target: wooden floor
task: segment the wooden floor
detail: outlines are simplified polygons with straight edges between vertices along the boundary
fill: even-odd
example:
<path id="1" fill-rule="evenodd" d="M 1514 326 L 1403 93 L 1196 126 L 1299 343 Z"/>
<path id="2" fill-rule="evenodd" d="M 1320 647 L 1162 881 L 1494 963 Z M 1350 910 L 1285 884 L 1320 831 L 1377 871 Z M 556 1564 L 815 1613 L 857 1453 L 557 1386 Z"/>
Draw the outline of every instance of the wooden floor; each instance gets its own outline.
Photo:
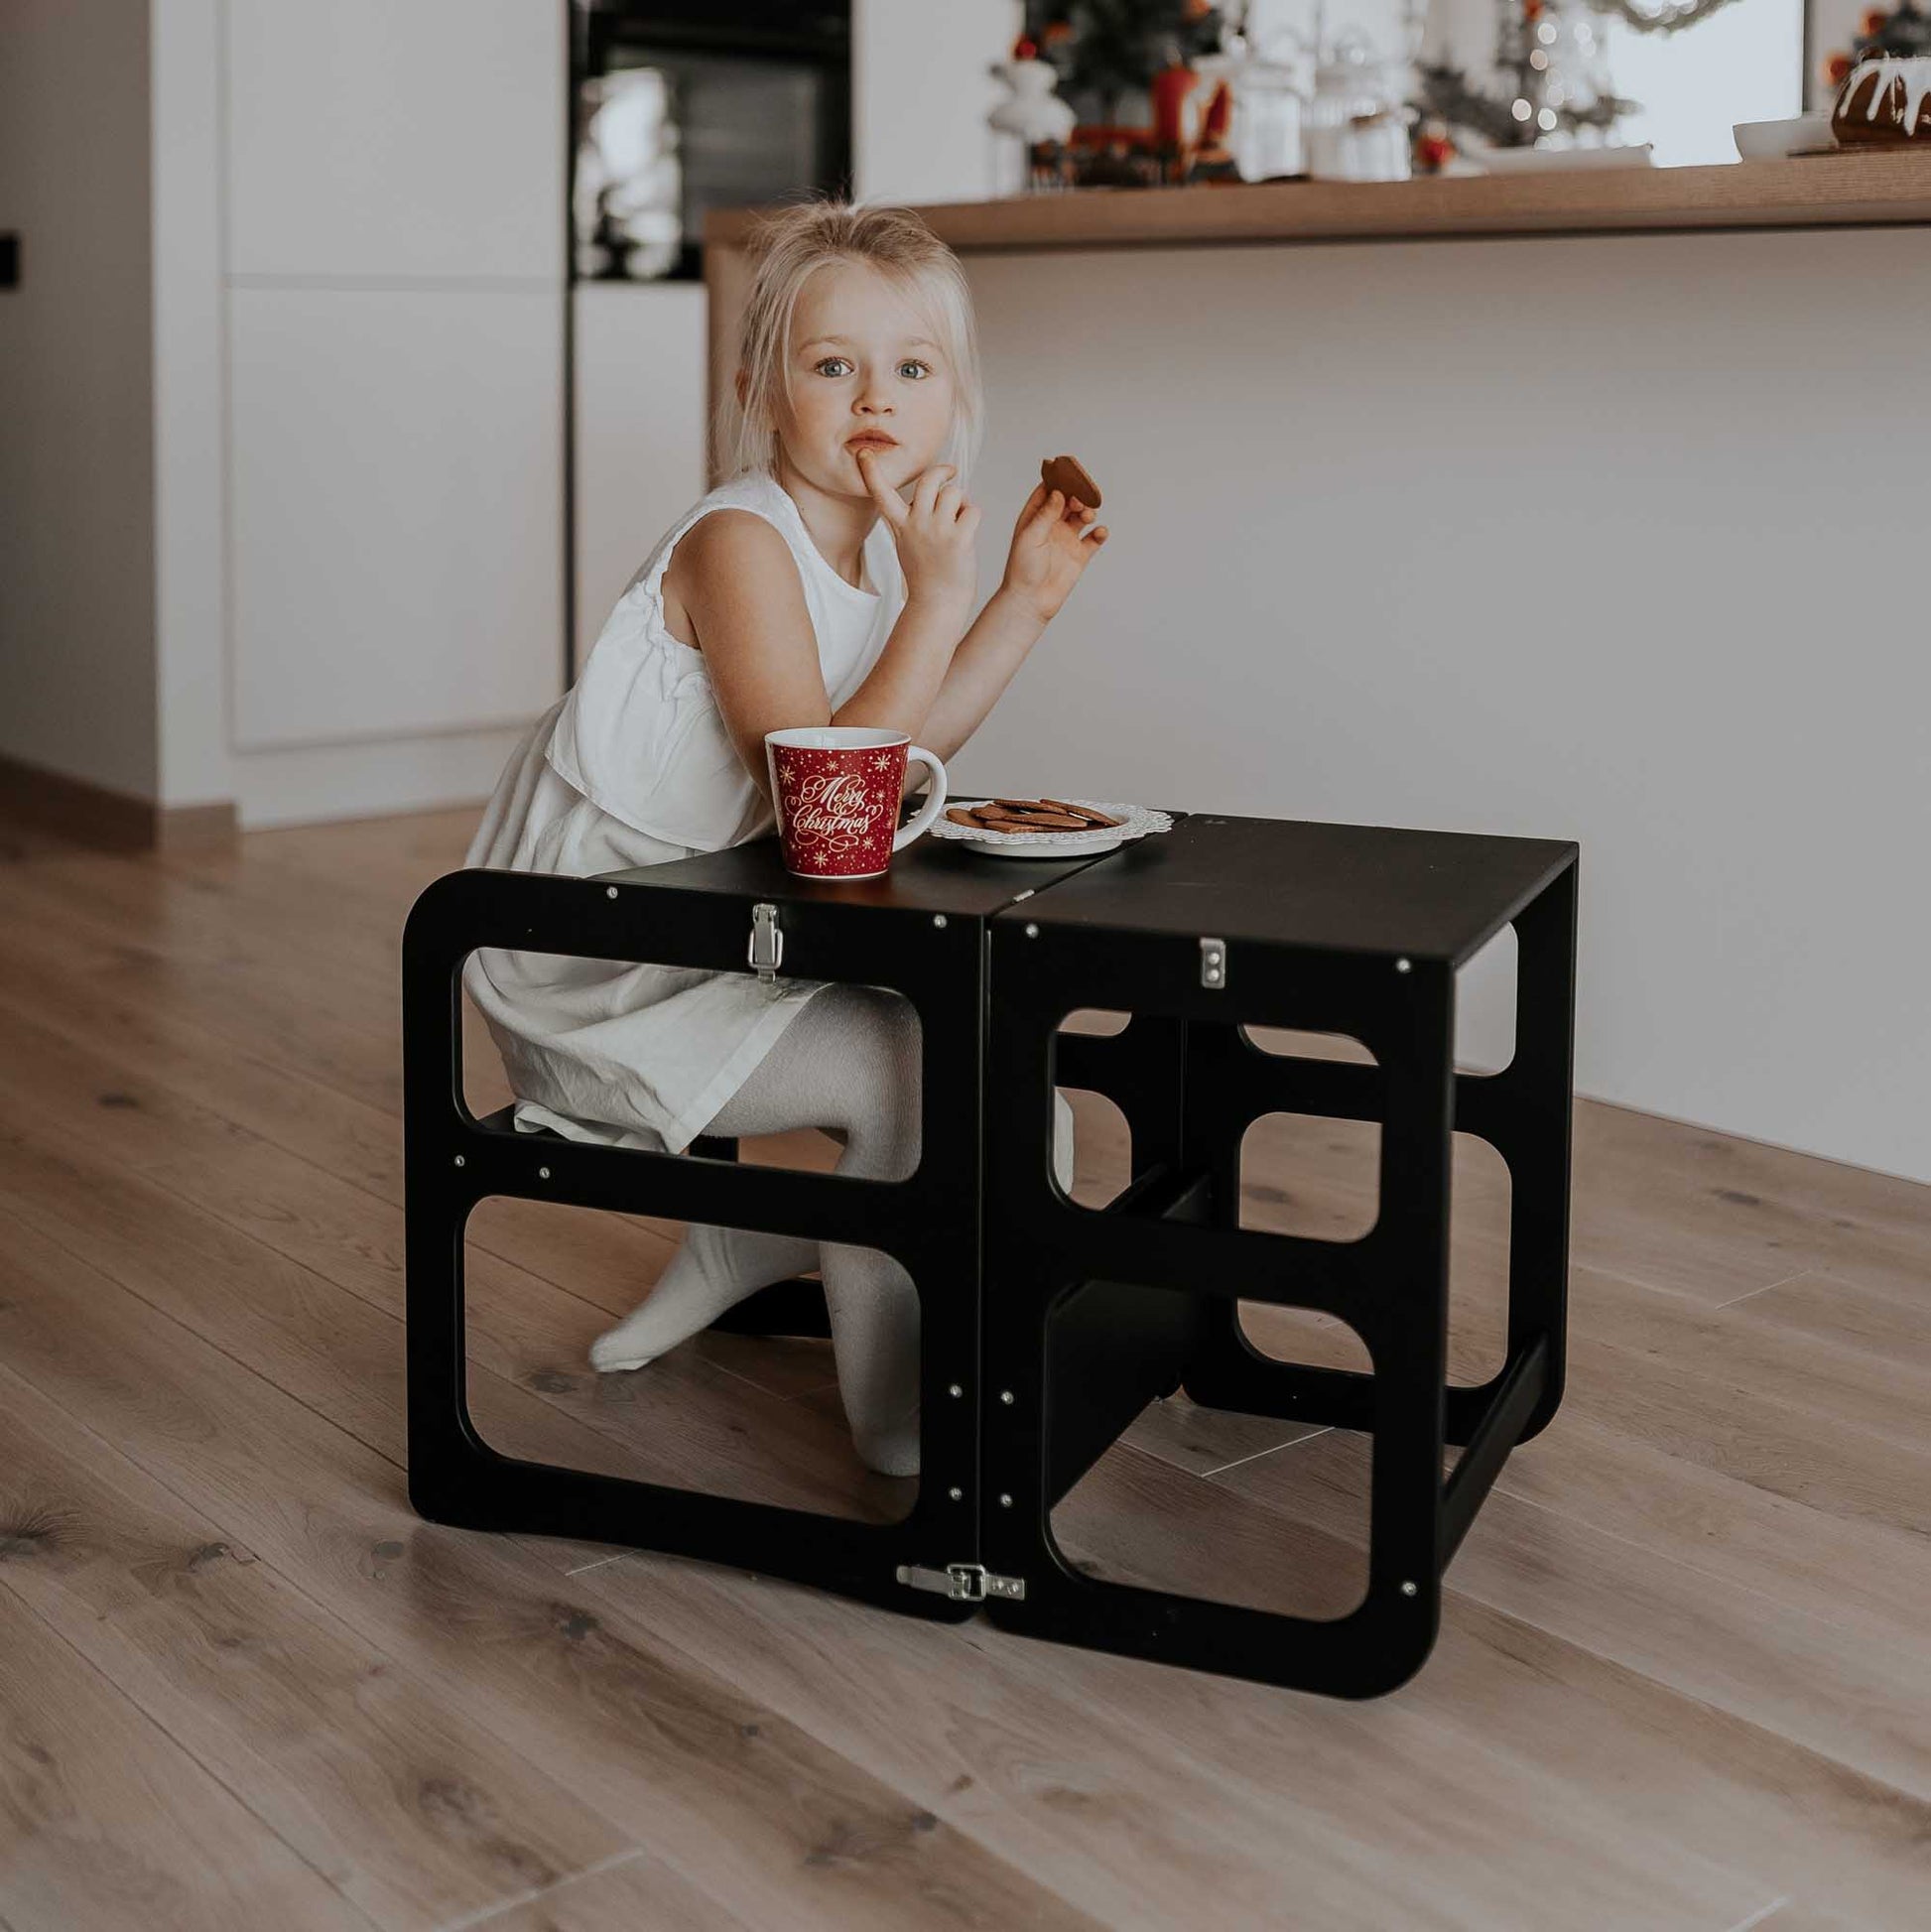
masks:
<path id="1" fill-rule="evenodd" d="M 400 921 L 416 890 L 460 860 L 472 813 L 249 836 L 239 855 L 115 858 L 0 832 L 0 1923 L 10 1932 L 238 1928 L 1038 1927 L 1547 1928 L 1924 1928 L 1931 1912 L 1931 1190 L 1595 1104 L 1579 1109 L 1571 1392 L 1555 1425 L 1510 1462 L 1451 1570 L 1442 1641 L 1418 1680 L 1385 1701 L 1352 1706 L 883 1613 L 740 1574 L 567 1542 L 492 1537 L 422 1524 L 405 1501 L 397 967 Z M 652 1281 L 676 1235 L 665 1224 L 493 1202 L 472 1226 L 470 1399 L 480 1427 L 505 1450 L 878 1517 L 903 1510 L 910 1487 L 865 1475 L 850 1454 L 822 1347 L 707 1339 L 635 1377 L 590 1375 L 584 1345 Z M 1356 1588 L 1363 1475 L 1356 1438 L 1158 1404 L 1057 1512 L 1068 1553 L 1098 1572 L 1329 1614 Z M 1371 1128 L 1271 1119 L 1249 1143 L 1247 1210 L 1257 1224 L 1343 1230 L 1371 1217 Z M 1493 1358 L 1505 1176 L 1472 1144 L 1457 1171 L 1456 1360 L 1466 1377 Z M 1120 1155 L 1102 1104 L 1081 1096 L 1081 1189 L 1102 1196 Z M 1269 1347 L 1342 1360 L 1336 1336 L 1264 1311 L 1254 1331 Z M 475 1028 L 471 1098 L 497 1104 L 502 1076 Z M 765 1159 L 823 1159 L 803 1143 L 757 1150 Z"/>

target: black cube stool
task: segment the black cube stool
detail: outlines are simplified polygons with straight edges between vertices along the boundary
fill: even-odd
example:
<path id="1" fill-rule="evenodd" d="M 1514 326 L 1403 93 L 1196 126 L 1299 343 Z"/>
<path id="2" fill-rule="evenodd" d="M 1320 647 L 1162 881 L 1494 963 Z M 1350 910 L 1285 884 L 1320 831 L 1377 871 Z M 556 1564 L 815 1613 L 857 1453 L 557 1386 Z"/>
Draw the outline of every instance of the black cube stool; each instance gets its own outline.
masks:
<path id="1" fill-rule="evenodd" d="M 1422 1663 L 1437 1633 L 1441 1576 L 1511 1448 L 1543 1428 L 1560 1402 L 1564 1369 L 1577 847 L 1564 842 L 1198 816 L 993 921 L 986 1125 L 985 1368 L 983 1564 L 1024 1584 L 1023 1596 L 994 1601 L 994 1621 L 1032 1634 L 1340 1695 L 1368 1696 L 1396 1687 Z M 1069 1566 L 1051 1538 L 1049 1511 L 1151 1399 L 1177 1387 L 1211 1407 L 1372 1434 L 1367 1593 L 1355 1611 L 1329 1621 L 1097 1581 Z M 1239 1145 L 1251 1121 L 1273 1110 L 1380 1122 L 1379 1215 L 1365 1237 L 1340 1242 L 1239 1228 Z M 1493 1144 L 1512 1177 L 1506 1364 L 1482 1387 L 1446 1385 L 1451 1134 L 1458 1128 Z M 1050 1175 L 1051 1096 L 1055 1085 L 1094 1090 L 1115 1100 L 1130 1125 L 1132 1182 L 1103 1213 L 1074 1206 Z M 1514 1057 L 1501 1074 L 1457 1074 L 1453 1061 L 1455 971 L 1511 921 L 1519 941 Z M 1237 1298 L 1322 1310 L 1345 1321 L 1367 1346 L 1371 1374 L 1277 1361 L 1255 1351 L 1238 1325 Z M 1245 1036 L 1249 1025 L 1348 1035 L 1371 1051 L 1372 1066 L 1275 1055 Z M 1060 1035 L 1061 1020 L 1083 1007 L 1131 1013 L 1118 1035 Z M 1445 1484 L 1445 1445 L 1467 1445 Z"/>
<path id="2" fill-rule="evenodd" d="M 406 922 L 403 968 L 410 1500 L 426 1518 L 473 1528 L 584 1538 L 713 1559 L 945 1619 L 970 1616 L 974 1603 L 909 1589 L 899 1572 L 971 1553 L 976 1536 L 982 1039 L 987 923 L 995 912 L 1093 860 L 1001 865 L 928 838 L 906 849 L 885 878 L 840 884 L 793 878 L 770 839 L 664 865 L 585 879 L 482 869 L 453 872 L 424 890 Z M 479 1437 L 465 1406 L 463 1228 L 476 1204 L 497 1195 L 872 1245 L 906 1266 L 922 1299 L 922 1473 L 917 1502 L 905 1520 L 880 1525 L 511 1458 Z M 891 1182 L 738 1165 L 732 1142 L 702 1138 L 687 1155 L 656 1154 L 516 1131 L 509 1109 L 478 1119 L 462 1099 L 460 968 L 479 946 L 884 986 L 905 995 L 919 1014 L 923 1060 L 922 1161 L 912 1178 Z M 719 1325 L 746 1333 L 827 1334 L 822 1287 L 803 1278 L 754 1295 Z"/>

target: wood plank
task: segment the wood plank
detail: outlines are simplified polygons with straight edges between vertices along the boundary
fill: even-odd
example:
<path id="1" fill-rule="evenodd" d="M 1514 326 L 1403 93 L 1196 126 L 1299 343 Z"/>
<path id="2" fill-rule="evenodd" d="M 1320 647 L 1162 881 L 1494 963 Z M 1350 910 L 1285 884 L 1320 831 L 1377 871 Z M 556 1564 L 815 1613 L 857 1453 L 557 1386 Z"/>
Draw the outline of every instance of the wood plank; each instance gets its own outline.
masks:
<path id="1" fill-rule="evenodd" d="M 1601 1103 L 1576 1109 L 1573 1260 L 1715 1304 L 1805 1272 L 1823 1270 L 1905 1295 L 1921 1294 L 1931 1250 L 1931 1187 Z"/>
<path id="2" fill-rule="evenodd" d="M 1127 1889 L 1093 1899 L 1106 1922 L 1162 1926 L 1197 1922 L 1211 1898 L 1214 1924 L 1278 1927 L 1285 1897 L 1294 1899 L 1299 1924 L 1546 1926 L 1544 1883 L 1560 1886 L 1566 1926 L 1728 1925 L 1768 1894 L 1749 1877 L 1726 1868 L 1693 1840 L 1653 1821 L 1639 1827 L 1600 1800 L 1616 1782 L 1583 1793 L 1512 1748 L 1507 1713 L 1514 1699 L 1549 1701 L 1549 1673 L 1500 1663 L 1515 1681 L 1488 1680 L 1476 1700 L 1461 1686 L 1462 1723 L 1443 1721 L 1456 1706 L 1435 1699 L 1418 1715 L 1412 1689 L 1368 1710 L 984 1632 L 968 1698 L 933 1654 L 937 1635 L 831 1599 L 644 1558 L 626 1558 L 576 1581 L 595 1595 L 648 1588 L 655 1615 L 762 1698 L 899 1783 L 1003 1817 L 1060 1867 L 1096 1858 Z M 776 1619 L 789 1633 L 783 1646 L 755 1640 Z M 1659 1737 L 1648 1745 L 1660 1774 L 1669 1744 Z M 1176 1489 L 1201 1487 L 1175 1473 Z"/>
<path id="3" fill-rule="evenodd" d="M 1472 1775 L 1467 1766 L 1497 1750 L 1559 1779 L 1584 1778 L 1595 1803 L 1671 1834 L 1762 1881 L 1764 1894 L 1821 1883 L 1885 1924 L 1903 1925 L 1931 1879 L 1931 1804 L 1784 1728 L 1670 1684 L 1670 1673 L 1573 1640 L 1570 1623 L 1545 1619 L 1483 1588 L 1471 1597 L 1462 1580 L 1478 1537 L 1495 1540 L 1486 1510 L 1450 1575 L 1443 1640 L 1425 1673 L 1386 1704 L 1421 1711 L 1465 1738 L 1444 1756 L 1443 1779 Z M 1286 1526 L 1270 1595 L 1282 1601 L 1306 1594 L 1299 1571 L 1323 1534 L 1345 1541 L 1358 1534 L 1365 1471 L 1360 1439 L 1337 1432 L 1261 1459 L 1210 1484 L 1264 1503 Z M 1203 1553 L 1241 1552 L 1244 1596 L 1267 1574 L 1267 1535 L 1144 1468 L 1125 1473 L 1116 1452 L 1094 1473 L 1100 1481 L 1123 1479 L 1138 1510 L 1177 1524 L 1190 1509 Z M 1580 1591 L 1628 1557 L 1608 1539 L 1598 1539 L 1584 1565 L 1559 1538 L 1535 1544 L 1531 1529 L 1519 1538 L 1524 1577 L 1539 1578 L 1553 1565 Z M 1153 1587 L 1172 1587 L 1174 1551 L 1157 1535 L 1118 1569 Z M 1866 1687 L 1880 1682 L 1897 1652 L 1931 1658 L 1931 1639 L 1869 1626 L 1888 1651 L 1869 1667 Z M 1719 1644 L 1727 1594 L 1706 1584 L 1685 1594 Z M 1895 1728 L 1930 1736 L 1909 1703 L 1893 1726 L 1867 1695 L 1861 1713 L 1880 1738 Z M 1181 1492 L 1164 1505 L 1147 1495 L 1163 1481 Z M 1810 1700 L 1820 1715 L 1831 1705 L 1830 1685 Z M 1198 1592 L 1209 1572 L 1195 1561 L 1188 1580 Z M 1543 1830 L 1545 1811 L 1531 1800 L 1525 1813 Z M 1629 1619 L 1636 1629 L 1661 1632 L 1655 1620 Z M 1815 1637 L 1829 1641 L 1830 1623 L 1819 1617 Z M 1336 1759 L 1324 1747 L 1319 1763 L 1332 1773 Z M 1616 1623 L 1612 1606 L 1596 1622 Z"/>
<path id="4" fill-rule="evenodd" d="M 1871 1353 L 1923 1372 L 1931 1372 L 1931 1294 L 1921 1286 L 1916 1294 L 1875 1289 L 1818 1269 L 1771 1286 L 1735 1305 L 1752 1321 Z"/>
<path id="5" fill-rule="evenodd" d="M 112 991 L 74 951 L 36 934 L 0 952 L 0 1024 L 37 1028 L 98 1053 L 110 1066 L 95 1098 L 105 1105 L 142 1104 L 141 1081 L 154 1084 L 394 1206 L 404 1203 L 403 1142 L 399 1117 L 362 1097 L 315 1080 L 293 1065 L 284 1026 L 271 1038 L 215 1034 L 193 1019 L 155 1008 L 132 983 Z M 567 1216 L 547 1204 L 504 1201 L 492 1204 L 484 1247 L 618 1317 L 629 1312 L 667 1260 L 682 1224 L 633 1216 Z M 370 1046 L 370 1061 L 391 1050 Z"/>
<path id="6" fill-rule="evenodd" d="M 1931 1803 L 1931 1645 L 1905 1641 L 1845 1643 L 1836 1627 L 1756 1592 L 1714 1590 L 1709 1576 L 1641 1544 L 1608 1534 L 1560 1510 L 1543 1508 L 1500 1490 L 1489 1496 L 1448 1574 L 1453 1589 L 1746 1721 L 1924 1803 Z M 1342 1538 L 1359 1521 L 1351 1501 L 1364 1483 L 1364 1438 L 1335 1431 L 1225 1471 L 1209 1482 Z M 1524 1463 L 1536 1453 L 1532 1444 L 1517 1454 Z"/>
<path id="7" fill-rule="evenodd" d="M 78 840 L 109 850 L 194 850 L 214 846 L 232 848 L 238 837 L 238 823 L 233 802 L 175 808 L 0 753 L 0 819 L 26 838 L 55 833 L 65 844 Z"/>
<path id="8" fill-rule="evenodd" d="M 1786 1498 L 1740 1479 L 1674 1456 L 1585 1416 L 1565 1414 L 1560 1423 L 1508 1461 L 1497 1481 L 1499 1491 L 1564 1514 L 1616 1539 L 1648 1547 L 1706 1576 L 1713 1596 L 1744 1591 L 1771 1599 L 1839 1630 L 1889 1645 L 1931 1650 L 1931 1624 L 1924 1611 L 1931 1599 L 1931 1543 L 1921 1536 Z"/>
<path id="9" fill-rule="evenodd" d="M 1192 1475 L 1204 1476 L 1252 1455 L 1261 1454 L 1312 1434 L 1312 1426 L 1281 1419 L 1249 1416 L 1203 1407 L 1180 1394 L 1152 1403 L 1121 1437 L 1122 1443 Z"/>
<path id="10" fill-rule="evenodd" d="M 1115 1445 L 1058 1504 L 1050 1517 L 1053 1536 L 1074 1566 L 1100 1581 L 1129 1584 L 1324 1621 L 1344 1616 L 1361 1603 L 1367 1590 L 1367 1493 L 1364 1467 L 1339 1467 L 1325 1459 L 1301 1466 L 1338 1476 L 1352 1493 L 1331 1498 L 1331 1512 L 1314 1522 L 1304 1516 L 1205 1502 L 1193 1481 L 1177 1481 L 1172 1466 L 1123 1443 Z M 1255 1460 L 1270 1464 L 1312 1444 L 1316 1431 L 1298 1442 Z M 1352 1512 L 1353 1527 L 1344 1534 L 1339 1526 Z"/>
<path id="11" fill-rule="evenodd" d="M 159 1138 L 187 1196 L 145 1179 L 15 1100 L 0 1071 L 0 1207 L 290 1388 L 313 1373 L 330 1414 L 399 1466 L 405 1457 L 401 1265 L 373 1265 L 369 1237 L 355 1225 L 311 1238 L 320 1176 L 303 1173 L 293 1194 L 247 1163 L 247 1145 L 232 1131 L 214 1159 L 180 1141 L 181 1114 Z M 904 1514 L 912 1485 L 865 1471 L 843 1430 L 680 1351 L 636 1375 L 601 1377 L 582 1365 L 581 1352 L 602 1319 L 563 1293 L 482 1255 L 469 1270 L 468 1399 L 479 1433 L 502 1452 L 525 1457 L 552 1440 L 547 1411 L 568 1412 L 574 1423 L 571 1466 L 881 1521 Z M 139 1108 L 110 1108 L 110 1132 L 124 1148 L 154 1129 Z M 399 1254 L 400 1217 L 374 1203 L 357 1204 L 392 1222 Z M 223 1203 L 232 1214 L 253 1224 L 239 1227 L 220 1218 Z"/>
<path id="12" fill-rule="evenodd" d="M 31 1016 L 68 1003 L 56 987 L 74 986 L 81 996 L 142 1003 L 160 1018 L 190 1023 L 209 1039 L 301 1076 L 307 1088 L 328 1087 L 335 1096 L 399 1121 L 401 1095 L 396 1007 L 400 977 L 400 935 L 407 897 L 382 914 L 395 936 L 374 947 L 366 942 L 365 922 L 340 917 L 333 883 L 323 898 L 311 880 L 280 881 L 275 891 L 260 894 L 207 861 L 169 868 L 195 881 L 186 908 L 147 882 L 89 863 L 85 876 L 59 890 L 43 875 L 32 890 L 14 889 L 27 964 L 16 964 L 19 1009 Z M 492 1111 L 511 1097 L 493 1042 L 465 995 L 462 1049 L 466 1097 L 474 1112 Z M 746 1158 L 811 1168 L 828 1164 L 822 1136 L 789 1134 L 747 1143 Z M 325 958 L 331 1002 L 305 1001 L 299 1028 L 292 1031 L 282 985 L 308 977 Z M 635 1216 L 630 1222 L 669 1242 L 681 1234 L 682 1224 Z M 399 1185 L 401 1141 L 397 1130 L 384 1161 Z M 10 878 L 0 874 L 0 906 L 8 903 Z M 73 898 L 84 897 L 89 910 L 77 914 Z M 634 1292 L 614 1308 L 628 1313 Z"/>
<path id="13" fill-rule="evenodd" d="M 1777 1410 L 1806 1411 L 1840 1428 L 1861 1432 L 1913 1459 L 1931 1455 L 1931 1360 L 1846 1346 L 1822 1332 L 1799 1333 L 1763 1315 L 1761 1303 L 1777 1289 L 1712 1310 L 1681 1297 L 1624 1285 L 1598 1270 L 1578 1268 L 1574 1288 L 1583 1335 L 1664 1371 L 1707 1377 L 1713 1382 L 1747 1391 L 1750 1403 Z M 1743 1425 L 1742 1404 L 1717 1394 L 1727 1410 Z"/>
<path id="14" fill-rule="evenodd" d="M 379 1927 L 419 1928 L 501 1904 L 630 1849 L 623 1835 L 472 1720 L 318 1606 L 203 1511 L 185 1503 L 54 1403 L 0 1365 L 0 1581 L 168 1735 Z"/>
<path id="15" fill-rule="evenodd" d="M 1737 1352 L 1764 1365 L 1762 1385 L 1732 1366 L 1722 1341 L 1682 1359 L 1666 1347 L 1672 1297 L 1655 1296 L 1643 1315 L 1656 1329 L 1627 1328 L 1621 1342 L 1605 1339 L 1599 1324 L 1611 1328 L 1631 1317 L 1608 1312 L 1639 1291 L 1613 1277 L 1579 1268 L 1575 1273 L 1569 1375 L 1563 1415 L 1589 1419 L 1690 1462 L 1838 1515 L 1919 1534 L 1931 1529 L 1931 1453 L 1919 1446 L 1924 1430 L 1914 1422 L 1910 1439 L 1889 1438 L 1861 1424 L 1860 1416 L 1897 1414 L 1908 1402 L 1911 1377 L 1858 1372 L 1852 1352 L 1814 1351 L 1815 1375 L 1806 1374 L 1805 1346 L 1773 1348 L 1767 1326 L 1753 1343 L 1746 1340 L 1747 1323 L 1737 1323 Z M 1835 1380 L 1842 1400 L 1863 1406 L 1842 1409 L 1821 1393 Z"/>
<path id="16" fill-rule="evenodd" d="M 11 1932 L 257 1932 L 270 1925 L 292 1932 L 368 1932 L 369 1921 L 223 1785 L 34 1614 L 11 1591 L 0 1593 L 0 1910 Z"/>
<path id="17" fill-rule="evenodd" d="M 83 1078 L 95 1082 L 94 1099 L 106 1107 L 167 1111 L 165 1097 L 146 1089 L 147 1081 L 399 1209 L 405 1197 L 400 1123 L 380 1108 L 220 1038 L 190 1021 L 152 1012 L 132 987 L 120 995 L 106 993 L 69 949 L 45 950 L 45 934 L 0 954 L 0 1027 L 52 1034 L 100 1057 Z M 681 1224 L 642 1217 L 572 1212 L 549 1204 L 497 1199 L 486 1204 L 468 1226 L 472 1244 L 546 1280 L 616 1319 L 630 1312 L 656 1279 L 681 1233 Z M 788 1396 L 825 1385 L 832 1373 L 824 1345 L 708 1334 L 692 1345 L 706 1358 L 771 1392 Z M 778 1155 L 794 1166 L 824 1165 L 832 1144 L 813 1134 L 746 1142 L 747 1161 Z M 357 1232 L 357 1245 L 378 1250 L 386 1239 L 390 1267 L 400 1270 L 400 1223 L 391 1236 Z M 287 1051 L 281 1035 L 251 1044 L 270 1054 Z M 342 1225 L 360 1230 L 370 1215 L 366 1210 L 348 1215 Z M 67 1094 L 65 1082 L 54 1082 L 55 1095 Z"/>
<path id="18" fill-rule="evenodd" d="M 396 1470 L 306 1403 L 283 1392 L 17 1223 L 0 1246 L 0 1345 L 13 1371 L 88 1426 L 124 1445 L 131 1460 L 188 1501 L 212 1513 L 261 1558 L 630 1836 L 751 1921 L 899 1931 L 911 1911 L 937 1927 L 1089 1926 L 1093 1921 L 1006 1865 L 964 1832 L 872 1778 L 664 1643 L 643 1613 L 620 1622 L 590 1610 L 568 1581 L 511 1541 L 426 1526 L 407 1509 Z"/>
<path id="19" fill-rule="evenodd" d="M 489 1932 L 637 1932 L 640 1927 L 656 1932 L 757 1932 L 753 1925 L 707 1895 L 668 1865 L 633 1854 L 603 1869 L 575 1877 L 488 1918 Z"/>

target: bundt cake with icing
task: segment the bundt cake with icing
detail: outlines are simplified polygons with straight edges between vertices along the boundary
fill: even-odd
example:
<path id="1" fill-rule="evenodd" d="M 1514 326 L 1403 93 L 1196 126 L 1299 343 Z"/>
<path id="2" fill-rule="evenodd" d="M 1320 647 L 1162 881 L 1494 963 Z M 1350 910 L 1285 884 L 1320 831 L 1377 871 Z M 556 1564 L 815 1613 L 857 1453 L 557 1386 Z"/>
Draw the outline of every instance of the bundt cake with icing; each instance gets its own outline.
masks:
<path id="1" fill-rule="evenodd" d="M 1832 120 L 1833 133 L 1840 145 L 1890 144 L 1919 141 L 1931 149 L 1931 57 L 1880 55 L 1863 60 L 1846 78 L 1837 97 Z"/>

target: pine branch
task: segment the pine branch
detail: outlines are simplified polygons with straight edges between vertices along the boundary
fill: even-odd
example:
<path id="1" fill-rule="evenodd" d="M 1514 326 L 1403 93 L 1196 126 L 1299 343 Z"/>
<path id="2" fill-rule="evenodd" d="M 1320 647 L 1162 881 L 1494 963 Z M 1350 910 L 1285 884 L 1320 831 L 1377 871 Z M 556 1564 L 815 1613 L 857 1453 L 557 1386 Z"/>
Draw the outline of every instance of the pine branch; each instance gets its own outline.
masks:
<path id="1" fill-rule="evenodd" d="M 1495 147 L 1531 146 L 1542 131 L 1534 121 L 1517 120 L 1512 111 L 1514 95 L 1493 96 L 1475 88 L 1461 69 L 1438 64 L 1420 64 L 1416 69 L 1422 86 L 1415 104 L 1424 117 L 1437 118 L 1479 134 Z M 1572 132 L 1585 127 L 1608 131 L 1621 116 L 1634 112 L 1640 103 L 1620 96 L 1604 93 L 1587 107 L 1555 109 L 1557 130 Z"/>

